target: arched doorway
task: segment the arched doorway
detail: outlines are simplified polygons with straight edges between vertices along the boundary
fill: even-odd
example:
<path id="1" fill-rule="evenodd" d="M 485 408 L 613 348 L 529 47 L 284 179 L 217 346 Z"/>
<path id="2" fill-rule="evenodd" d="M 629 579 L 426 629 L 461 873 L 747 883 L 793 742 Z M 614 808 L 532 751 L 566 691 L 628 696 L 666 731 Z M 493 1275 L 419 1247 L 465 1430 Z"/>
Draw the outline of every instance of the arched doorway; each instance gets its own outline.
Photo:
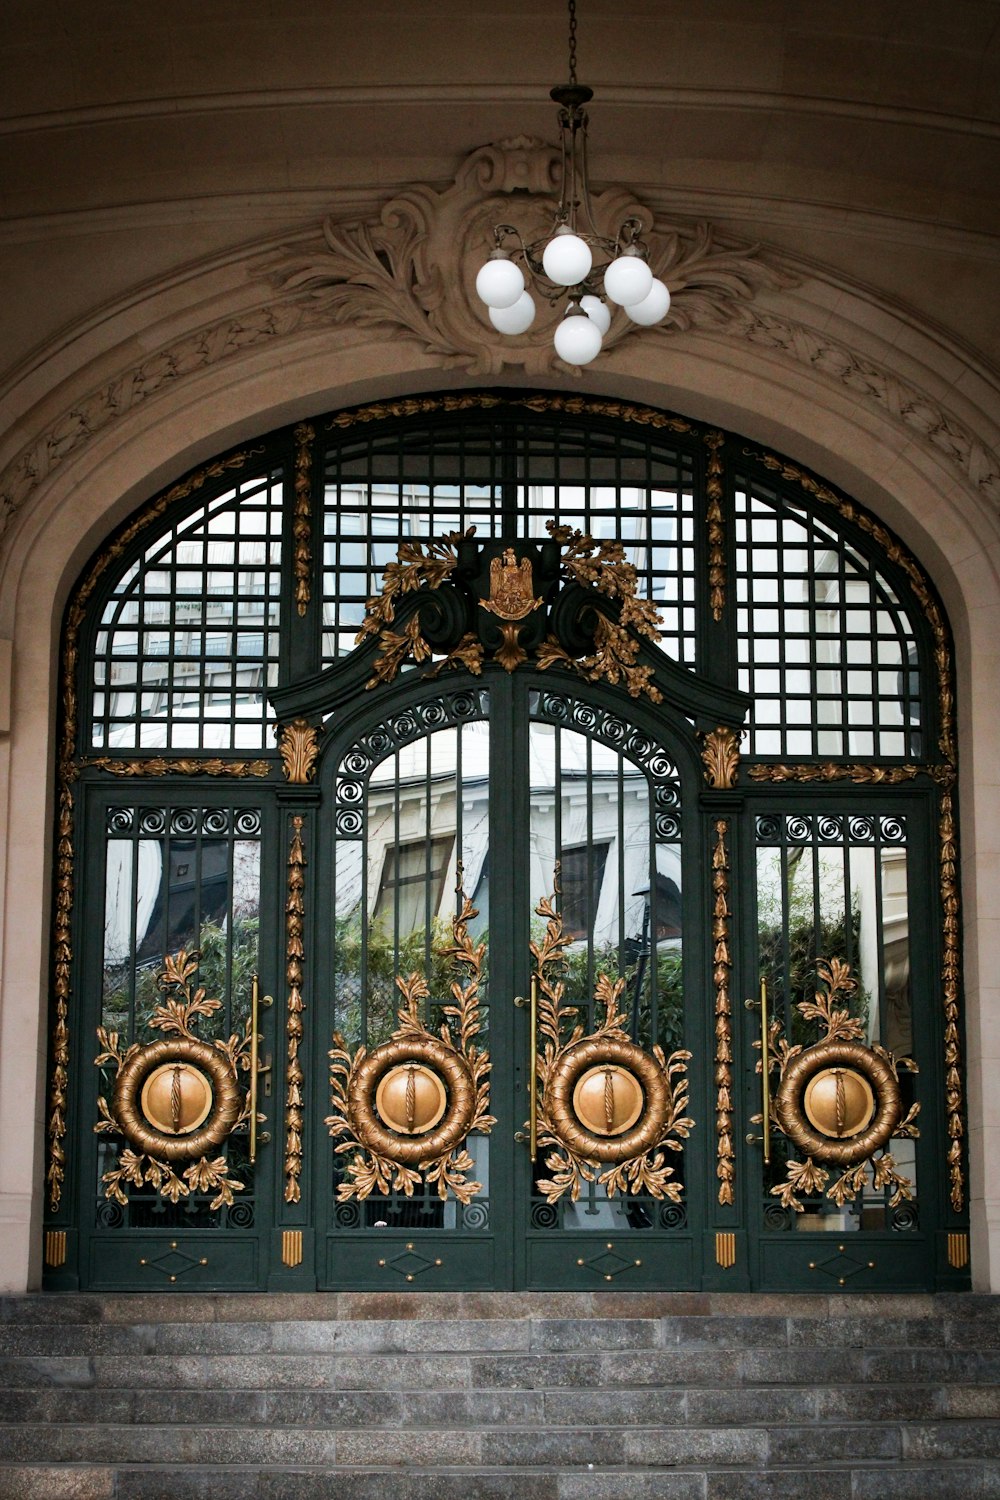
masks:
<path id="1" fill-rule="evenodd" d="M 67 620 L 47 1252 L 51 1286 L 168 1287 L 923 1287 L 966 1284 L 953 824 L 954 712 L 947 624 L 922 572 L 878 522 L 805 472 L 685 419 L 620 403 L 486 393 L 389 403 L 300 424 L 183 481 L 132 520 L 85 574 Z"/>

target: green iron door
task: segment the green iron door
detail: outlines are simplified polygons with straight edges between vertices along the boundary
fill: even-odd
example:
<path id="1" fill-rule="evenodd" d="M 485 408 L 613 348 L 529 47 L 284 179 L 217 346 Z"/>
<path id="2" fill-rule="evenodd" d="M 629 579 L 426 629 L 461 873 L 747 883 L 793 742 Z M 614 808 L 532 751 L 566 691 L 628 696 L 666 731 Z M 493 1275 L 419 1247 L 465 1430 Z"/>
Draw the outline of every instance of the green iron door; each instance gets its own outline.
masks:
<path id="1" fill-rule="evenodd" d="M 326 822 L 331 914 L 323 962 L 328 968 L 331 1100 L 316 1177 L 328 1190 L 328 1218 L 319 1280 L 330 1287 L 501 1287 L 691 1286 L 700 1282 L 700 1196 L 692 1098 L 705 1092 L 690 1058 L 704 1051 L 701 935 L 693 892 L 701 879 L 682 838 L 682 775 L 663 729 L 606 693 L 561 690 L 529 674 L 486 673 L 463 688 L 415 688 L 376 715 L 370 706 L 330 754 L 328 776 L 336 812 Z"/>

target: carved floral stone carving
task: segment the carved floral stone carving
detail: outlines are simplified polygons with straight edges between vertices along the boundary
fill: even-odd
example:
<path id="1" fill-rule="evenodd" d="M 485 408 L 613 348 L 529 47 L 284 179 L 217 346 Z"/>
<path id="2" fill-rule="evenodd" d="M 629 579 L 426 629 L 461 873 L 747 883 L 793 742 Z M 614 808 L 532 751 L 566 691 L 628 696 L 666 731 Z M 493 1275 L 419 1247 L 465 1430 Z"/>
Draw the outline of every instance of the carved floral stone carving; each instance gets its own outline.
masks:
<path id="1" fill-rule="evenodd" d="M 447 368 L 463 369 L 476 376 L 497 375 L 505 365 L 521 365 L 529 375 L 567 369 L 551 347 L 551 326 L 562 314 L 541 304 L 534 328 L 519 337 L 498 336 L 474 290 L 476 274 L 492 244 L 492 225 L 515 218 L 526 240 L 548 233 L 558 181 L 559 154 L 555 147 L 535 139 L 520 137 L 474 150 L 445 191 L 421 184 L 391 199 L 377 220 L 343 224 L 326 219 L 320 244 L 292 247 L 260 265 L 260 270 L 313 319 L 409 332 Z M 600 232 L 612 235 L 626 217 L 639 219 L 650 246 L 653 270 L 671 289 L 672 307 L 660 332 L 727 323 L 736 304 L 751 300 L 759 288 L 778 289 L 795 284 L 792 277 L 768 263 L 756 245 L 720 246 L 711 226 L 656 227 L 652 212 L 620 186 L 593 195 L 594 216 Z M 642 331 L 619 311 L 604 342 L 605 352 Z"/>

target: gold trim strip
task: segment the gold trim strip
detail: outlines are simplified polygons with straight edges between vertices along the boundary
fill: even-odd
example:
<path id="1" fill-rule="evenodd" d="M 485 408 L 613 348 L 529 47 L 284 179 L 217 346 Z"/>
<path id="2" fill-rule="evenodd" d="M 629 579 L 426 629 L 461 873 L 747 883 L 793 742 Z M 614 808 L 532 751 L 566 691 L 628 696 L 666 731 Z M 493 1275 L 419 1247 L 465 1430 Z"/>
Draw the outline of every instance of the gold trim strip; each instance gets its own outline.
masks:
<path id="1" fill-rule="evenodd" d="M 175 775 L 244 778 L 252 777 L 263 778 L 270 774 L 272 763 L 266 760 L 244 761 L 227 761 L 217 758 L 170 760 L 158 757 L 117 760 L 107 756 L 80 761 L 80 767 L 93 767 L 119 777 L 156 777 Z"/>
<path id="2" fill-rule="evenodd" d="M 303 1260 L 303 1230 L 291 1230 L 285 1229 L 282 1234 L 282 1246 L 281 1257 L 283 1265 L 292 1268 L 299 1266 Z"/>
<path id="3" fill-rule="evenodd" d="M 79 655 L 79 634 L 90 598 L 108 567 L 120 558 L 145 527 L 161 517 L 175 501 L 185 498 L 232 469 L 240 469 L 253 457 L 264 455 L 264 447 L 245 449 L 224 459 L 215 460 L 156 498 L 118 534 L 114 541 L 95 560 L 74 593 L 67 614 L 63 633 L 61 667 L 63 715 L 59 757 L 59 803 L 54 936 L 54 987 L 55 1009 L 47 1127 L 48 1159 L 46 1175 L 52 1212 L 58 1211 L 65 1177 L 66 1094 L 70 1059 L 68 1013 L 72 966 L 71 923 L 73 903 L 74 823 L 74 801 L 72 787 L 78 773 L 75 758 L 79 706 L 76 677 Z"/>
<path id="4" fill-rule="evenodd" d="M 338 412 L 328 420 L 327 431 L 345 429 L 357 424 L 396 418 L 407 418 L 439 411 L 452 412 L 476 409 L 492 410 L 504 405 L 540 412 L 559 411 L 570 415 L 604 417 L 682 434 L 694 433 L 698 430 L 685 419 L 667 414 L 656 409 L 620 401 L 595 399 L 584 396 L 538 395 L 525 397 L 501 396 L 478 392 L 468 394 L 425 397 L 383 402 Z"/>
<path id="5" fill-rule="evenodd" d="M 964 1205 L 963 1139 L 964 1133 L 962 1081 L 961 1077 L 960 1016 L 959 900 L 956 863 L 957 857 L 953 811 L 953 793 L 950 786 L 944 786 L 941 792 L 939 828 L 940 892 L 943 911 L 943 948 L 942 969 L 945 1021 L 944 1048 L 945 1076 L 945 1102 L 949 1140 L 948 1161 L 951 1206 L 956 1213 L 962 1212 Z"/>
<path id="6" fill-rule="evenodd" d="M 736 1236 L 734 1231 L 718 1231 L 715 1237 L 715 1252 L 717 1265 L 725 1269 L 731 1269 L 736 1264 Z"/>
<path id="7" fill-rule="evenodd" d="M 300 423 L 295 430 L 296 447 L 294 488 L 295 496 L 293 520 L 295 594 L 299 617 L 305 616 L 310 601 L 312 553 L 311 548 L 312 510 L 311 478 L 312 446 L 316 431 L 307 423 Z"/>
<path id="8" fill-rule="evenodd" d="M 297 813 L 292 819 L 293 835 L 289 849 L 286 910 L 286 980 L 288 987 L 286 1033 L 287 1049 L 285 1122 L 286 1134 L 284 1165 L 285 1182 L 284 1197 L 287 1203 L 299 1203 L 301 1191 L 304 1074 L 298 1057 L 303 1032 L 302 1016 L 305 1008 L 302 995 L 304 956 L 304 868 L 306 863 L 302 835 L 304 817 Z"/>
<path id="9" fill-rule="evenodd" d="M 65 1264 L 67 1257 L 67 1234 L 65 1230 L 47 1230 L 45 1236 L 45 1262 L 48 1267 L 57 1268 Z"/>
<path id="10" fill-rule="evenodd" d="M 947 1256 L 949 1265 L 956 1269 L 964 1269 L 969 1263 L 969 1235 L 963 1232 L 955 1233 L 950 1232 L 947 1237 Z"/>
<path id="11" fill-rule="evenodd" d="M 720 451 L 726 441 L 721 431 L 712 431 L 704 434 L 703 440 L 710 451 L 706 475 L 708 562 L 709 593 L 713 619 L 717 623 L 721 621 L 725 609 L 727 574 L 726 566 L 724 516 L 722 508 L 723 484 L 722 480 L 723 468 Z"/>
<path id="12" fill-rule="evenodd" d="M 735 1152 L 733 1142 L 732 1090 L 733 1086 L 732 1013 L 729 987 L 731 964 L 729 941 L 730 908 L 729 903 L 729 863 L 726 845 L 727 821 L 719 818 L 714 825 L 716 837 L 712 858 L 713 924 L 713 980 L 715 987 L 715 1080 L 717 1087 L 716 1109 L 718 1201 L 723 1207 L 734 1203 Z"/>

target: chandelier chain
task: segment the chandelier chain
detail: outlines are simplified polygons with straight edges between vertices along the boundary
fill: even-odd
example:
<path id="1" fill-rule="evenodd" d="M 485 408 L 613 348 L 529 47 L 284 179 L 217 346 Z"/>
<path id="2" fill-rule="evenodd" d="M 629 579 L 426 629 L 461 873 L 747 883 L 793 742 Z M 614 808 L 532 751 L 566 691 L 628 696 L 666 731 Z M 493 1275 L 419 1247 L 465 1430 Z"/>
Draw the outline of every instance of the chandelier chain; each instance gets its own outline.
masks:
<path id="1" fill-rule="evenodd" d="M 569 20 L 569 82 L 573 84 L 577 82 L 576 66 L 577 67 L 576 41 L 577 33 L 576 0 L 568 0 Z"/>

